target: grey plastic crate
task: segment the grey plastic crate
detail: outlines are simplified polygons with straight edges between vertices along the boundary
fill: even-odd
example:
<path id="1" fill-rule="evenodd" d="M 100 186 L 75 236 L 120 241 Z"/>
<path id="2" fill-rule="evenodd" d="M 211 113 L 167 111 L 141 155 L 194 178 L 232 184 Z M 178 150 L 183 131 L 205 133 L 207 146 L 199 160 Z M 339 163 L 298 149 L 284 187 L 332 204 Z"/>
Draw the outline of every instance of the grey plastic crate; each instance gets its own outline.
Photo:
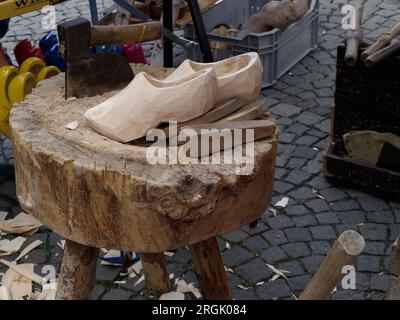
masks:
<path id="1" fill-rule="evenodd" d="M 311 51 L 318 46 L 318 28 L 319 24 L 318 11 L 319 0 L 311 0 L 309 10 L 302 18 L 291 25 L 283 32 L 277 29 L 262 33 L 250 33 L 245 39 L 241 40 L 237 38 L 210 34 L 210 31 L 218 25 L 225 24 L 238 27 L 246 22 L 249 16 L 257 12 L 263 6 L 272 0 L 224 0 L 203 14 L 203 19 L 208 36 L 210 41 L 214 40 L 229 45 L 230 49 L 212 49 L 215 60 L 221 60 L 236 55 L 251 51 L 259 53 L 264 68 L 263 83 L 263 88 L 273 85 L 277 80 Z M 187 51 L 189 59 L 197 61 L 202 60 L 198 46 Z M 193 25 L 189 23 L 184 30 L 185 38 L 196 41 Z"/>

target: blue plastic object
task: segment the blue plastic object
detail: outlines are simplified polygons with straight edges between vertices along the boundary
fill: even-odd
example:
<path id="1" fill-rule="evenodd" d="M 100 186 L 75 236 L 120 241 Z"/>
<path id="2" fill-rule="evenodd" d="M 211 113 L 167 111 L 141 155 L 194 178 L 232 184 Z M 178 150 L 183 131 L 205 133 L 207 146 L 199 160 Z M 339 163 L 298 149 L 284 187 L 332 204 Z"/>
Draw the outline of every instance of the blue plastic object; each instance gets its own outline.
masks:
<path id="1" fill-rule="evenodd" d="M 39 43 L 39 46 L 43 53 L 46 53 L 46 51 L 53 47 L 56 44 L 58 44 L 58 40 L 57 35 L 53 32 L 49 32 L 42 37 Z"/>
<path id="2" fill-rule="evenodd" d="M 122 55 L 123 53 L 122 46 L 116 45 L 105 45 L 101 47 L 101 51 L 104 52 L 116 53 Z"/>
<path id="3" fill-rule="evenodd" d="M 45 56 L 46 64 L 49 66 L 55 66 L 59 68 L 62 72 L 65 72 L 65 68 L 66 69 L 64 60 L 61 56 L 59 46 L 58 44 L 54 44 L 51 48 L 46 51 Z"/>
<path id="4" fill-rule="evenodd" d="M 0 39 L 4 37 L 8 30 L 9 24 L 10 19 L 5 19 L 7 20 L 1 20 L 0 23 Z"/>

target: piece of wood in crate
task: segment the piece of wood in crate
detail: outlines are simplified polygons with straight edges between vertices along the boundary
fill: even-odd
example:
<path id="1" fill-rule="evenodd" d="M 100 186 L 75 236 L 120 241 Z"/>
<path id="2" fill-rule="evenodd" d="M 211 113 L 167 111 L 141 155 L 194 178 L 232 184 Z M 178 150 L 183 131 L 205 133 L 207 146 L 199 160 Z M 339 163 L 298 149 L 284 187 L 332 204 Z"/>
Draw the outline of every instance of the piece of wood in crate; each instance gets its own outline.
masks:
<path id="1" fill-rule="evenodd" d="M 251 104 L 244 106 L 235 112 L 217 121 L 220 122 L 238 121 L 253 120 L 265 113 L 267 108 L 266 99 L 260 99 Z"/>
<path id="2" fill-rule="evenodd" d="M 284 0 L 280 1 L 272 1 L 263 6 L 258 13 L 252 15 L 242 28 L 238 35 L 239 39 L 243 39 L 250 33 L 259 33 L 268 31 L 277 28 L 282 31 L 294 22 L 298 20 L 307 13 L 309 6 L 309 0 Z"/>
<path id="3" fill-rule="evenodd" d="M 400 137 L 389 132 L 383 133 L 372 131 L 355 131 L 344 134 L 343 137 L 345 148 L 350 158 L 362 165 L 376 167 L 380 156 L 383 146 L 386 142 L 391 144 L 397 148 L 400 148 Z"/>
<path id="4" fill-rule="evenodd" d="M 358 60 L 359 48 L 362 40 L 363 34 L 361 26 L 362 23 L 363 7 L 361 0 L 357 0 L 354 6 L 356 10 L 355 11 L 355 24 L 356 24 L 354 29 L 348 29 L 346 36 L 346 43 L 345 64 L 352 66 L 356 64 Z"/>
<path id="5" fill-rule="evenodd" d="M 183 17 L 179 18 L 176 22 L 176 27 L 181 28 L 185 27 L 184 26 L 192 21 L 192 19 L 190 11 L 185 11 Z M 201 13 L 203 13 L 209 9 L 214 6 L 217 0 L 198 0 L 199 8 Z"/>
<path id="6" fill-rule="evenodd" d="M 213 29 L 210 33 L 214 35 L 218 35 L 225 36 L 234 37 L 240 31 L 230 26 L 225 24 L 221 24 Z M 214 40 L 210 40 L 210 47 L 214 49 L 221 50 L 229 50 L 232 48 L 231 45 L 225 42 L 221 41 Z"/>
<path id="7" fill-rule="evenodd" d="M 390 43 L 395 37 L 400 36 L 400 22 L 397 24 L 391 29 L 387 32 L 386 32 L 374 43 L 365 50 L 361 55 L 361 60 L 365 61 L 367 57 L 375 53 L 381 49 L 389 45 Z"/>

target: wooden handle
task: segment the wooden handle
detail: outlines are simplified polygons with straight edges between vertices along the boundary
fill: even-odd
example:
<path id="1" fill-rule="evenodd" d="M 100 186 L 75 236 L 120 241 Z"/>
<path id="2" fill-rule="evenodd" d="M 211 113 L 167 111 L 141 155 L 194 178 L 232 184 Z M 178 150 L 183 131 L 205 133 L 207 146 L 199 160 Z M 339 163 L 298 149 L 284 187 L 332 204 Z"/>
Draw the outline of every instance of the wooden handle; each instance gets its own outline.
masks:
<path id="1" fill-rule="evenodd" d="M 389 46 L 386 47 L 380 50 L 369 56 L 365 59 L 365 64 L 367 67 L 371 67 L 376 65 L 383 61 L 387 58 L 391 56 L 400 51 L 400 38 L 395 38 L 390 42 Z"/>
<path id="2" fill-rule="evenodd" d="M 144 42 L 157 40 L 161 38 L 162 34 L 162 25 L 158 20 L 153 22 L 144 23 L 133 25 L 109 26 L 91 26 L 91 45 L 122 44 L 131 44 Z"/>
<path id="3" fill-rule="evenodd" d="M 392 40 L 396 37 L 400 35 L 400 23 L 396 25 L 391 29 L 387 32 L 382 35 L 377 41 L 364 51 L 361 55 L 361 59 L 364 61 L 368 58 L 367 57 L 375 53 L 381 49 L 389 45 Z"/>
<path id="4" fill-rule="evenodd" d="M 364 238 L 359 234 L 352 230 L 345 230 L 335 242 L 329 253 L 305 289 L 300 296 L 299 300 L 322 300 L 326 299 L 343 276 L 342 272 L 342 268 L 347 265 L 352 265 L 358 256 L 363 250 L 365 246 Z"/>
<path id="5" fill-rule="evenodd" d="M 400 235 L 396 240 L 393 246 L 388 269 L 391 275 L 390 274 L 388 289 L 386 297 L 387 300 L 400 300 Z"/>
<path id="6" fill-rule="evenodd" d="M 354 30 L 348 30 L 346 37 L 346 49 L 345 56 L 344 60 L 346 64 L 351 66 L 356 64 L 358 60 L 358 53 L 361 41 L 362 41 L 362 31 L 361 27 L 363 11 L 363 7 L 362 2 L 358 1 L 355 5 L 356 11 L 356 26 Z"/>

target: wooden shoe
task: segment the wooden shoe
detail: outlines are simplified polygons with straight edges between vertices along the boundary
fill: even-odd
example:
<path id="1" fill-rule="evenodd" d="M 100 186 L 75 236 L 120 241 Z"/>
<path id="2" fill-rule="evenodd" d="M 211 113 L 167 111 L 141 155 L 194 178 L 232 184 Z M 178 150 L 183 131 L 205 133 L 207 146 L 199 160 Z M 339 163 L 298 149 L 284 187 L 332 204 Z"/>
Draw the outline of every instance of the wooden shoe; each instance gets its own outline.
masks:
<path id="1" fill-rule="evenodd" d="M 187 59 L 170 75 L 164 81 L 174 81 L 203 69 L 212 67 L 216 73 L 218 82 L 219 92 L 217 103 L 223 102 L 238 96 L 242 98 L 245 104 L 248 104 L 253 102 L 260 91 L 262 84 L 262 75 L 263 69 L 258 53 L 250 52 L 213 63 L 198 63 Z"/>
<path id="2" fill-rule="evenodd" d="M 112 139 L 122 142 L 126 142 L 143 137 L 150 129 L 155 128 L 162 122 L 174 121 L 183 122 L 197 117 L 205 113 L 214 107 L 218 92 L 218 88 L 216 75 L 212 68 L 208 68 L 173 81 L 163 81 L 157 80 L 142 72 L 136 75 L 130 84 L 117 94 L 99 105 L 86 111 L 85 116 L 90 126 L 99 133 Z"/>

